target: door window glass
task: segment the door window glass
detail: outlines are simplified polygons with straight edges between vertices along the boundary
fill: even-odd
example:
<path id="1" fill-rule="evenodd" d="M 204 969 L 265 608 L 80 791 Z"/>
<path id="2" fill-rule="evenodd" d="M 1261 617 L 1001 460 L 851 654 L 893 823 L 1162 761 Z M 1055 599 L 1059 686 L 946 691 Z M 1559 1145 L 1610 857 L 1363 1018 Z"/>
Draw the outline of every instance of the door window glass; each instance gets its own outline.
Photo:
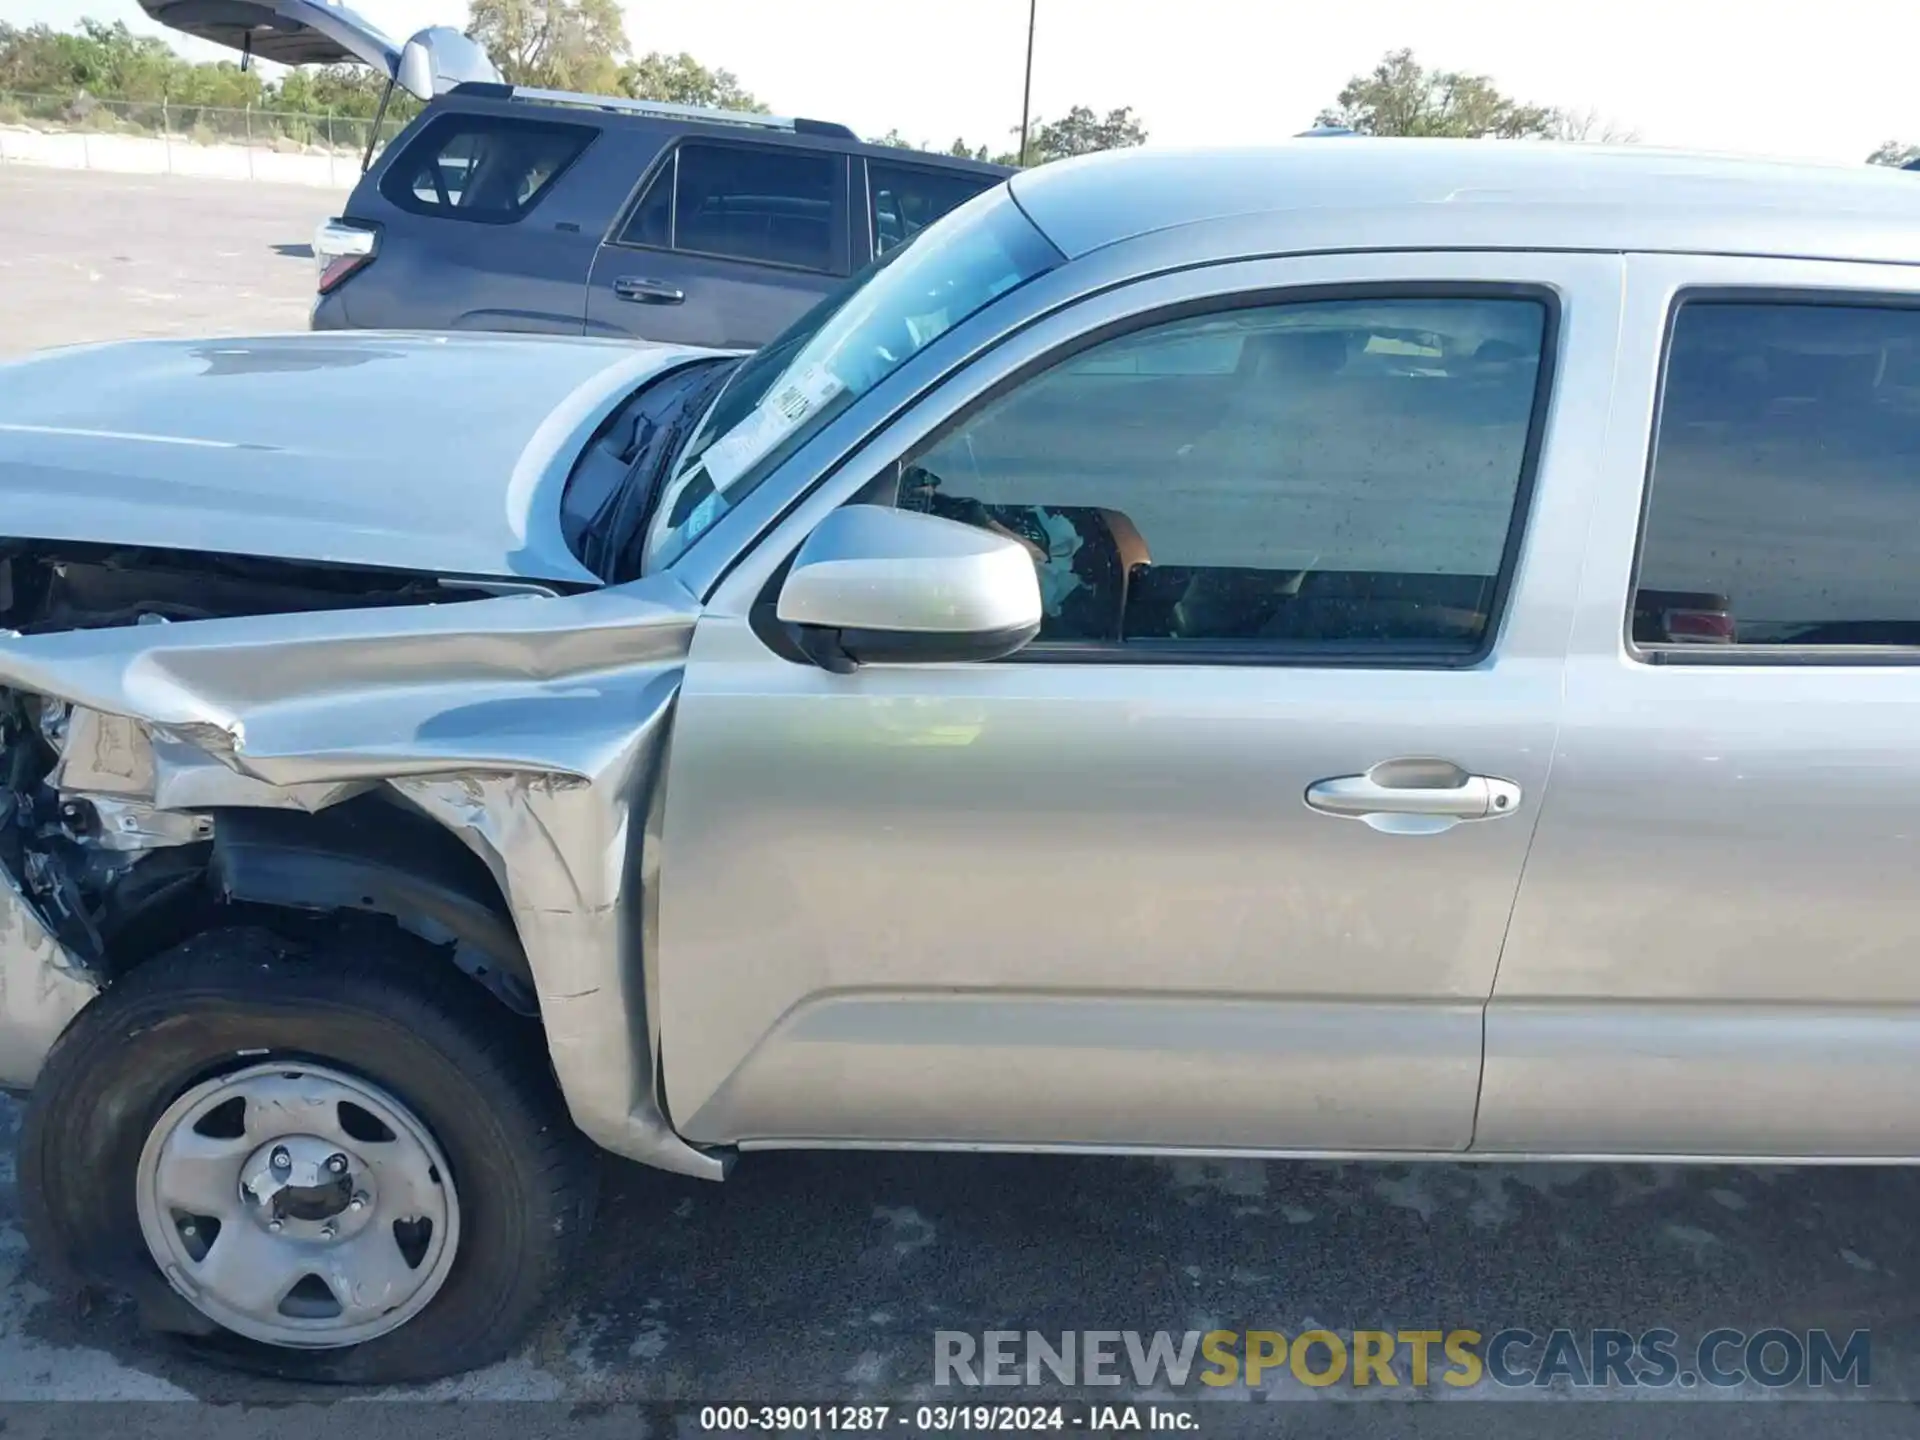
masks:
<path id="1" fill-rule="evenodd" d="M 621 243 L 663 248 L 670 247 L 675 170 L 675 160 L 670 156 L 667 163 L 656 173 L 621 236 Z"/>
<path id="2" fill-rule="evenodd" d="M 1543 300 L 1487 298 L 1329 300 L 1248 308 L 1169 321 L 1104 342 L 1030 379 L 970 416 L 900 468 L 900 504 L 1003 531 L 1027 545 L 1039 569 L 1046 617 L 1038 641 L 1153 647 L 1472 654 L 1488 640 L 1517 521 L 1550 315 Z"/>
<path id="3" fill-rule="evenodd" d="M 1671 340 L 1637 574 L 1631 635 L 1643 647 L 1920 645 L 1920 309 L 1867 305 L 1703 302 L 1686 303 L 1676 317 Z"/>
<path id="4" fill-rule="evenodd" d="M 967 200 L 997 182 L 994 176 L 869 160 L 868 169 L 874 254 L 883 255 Z"/>
<path id="5" fill-rule="evenodd" d="M 842 192 L 843 158 L 799 149 L 687 143 L 679 147 L 675 171 L 677 199 L 672 245 L 680 250 L 827 272 L 842 270 L 835 220 L 836 192 Z M 658 228 L 657 213 L 643 204 L 634 221 Z"/>
<path id="6" fill-rule="evenodd" d="M 388 168 L 381 182 L 382 193 L 399 206 L 418 213 L 486 223 L 512 223 L 530 212 L 548 192 L 556 178 L 581 153 L 598 132 L 587 127 L 475 114 L 450 114 L 429 123 Z"/>

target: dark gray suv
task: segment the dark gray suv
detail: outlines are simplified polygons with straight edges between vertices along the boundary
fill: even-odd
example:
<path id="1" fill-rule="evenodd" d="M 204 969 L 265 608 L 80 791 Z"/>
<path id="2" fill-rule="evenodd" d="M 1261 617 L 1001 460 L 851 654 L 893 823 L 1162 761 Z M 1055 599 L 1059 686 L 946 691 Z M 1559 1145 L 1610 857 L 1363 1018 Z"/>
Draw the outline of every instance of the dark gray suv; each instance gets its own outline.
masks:
<path id="1" fill-rule="evenodd" d="M 1005 167 L 866 144 L 844 125 L 466 82 L 437 97 L 367 170 L 341 216 L 322 225 L 314 243 L 321 268 L 313 328 L 415 328 L 572 333 L 751 349 L 773 338 L 845 277 L 1005 175 Z"/>
<path id="2" fill-rule="evenodd" d="M 1013 172 L 1005 167 L 863 143 L 842 124 L 509 86 L 479 44 L 449 26 L 428 27 L 401 44 L 339 0 L 138 0 L 151 18 L 199 39 L 289 65 L 362 63 L 387 76 L 387 97 L 402 89 L 428 105 L 365 170 L 343 214 L 320 225 L 313 244 L 320 274 L 312 328 L 454 329 L 633 337 L 727 348 L 756 348 L 776 336 L 842 280 L 954 207 Z"/>

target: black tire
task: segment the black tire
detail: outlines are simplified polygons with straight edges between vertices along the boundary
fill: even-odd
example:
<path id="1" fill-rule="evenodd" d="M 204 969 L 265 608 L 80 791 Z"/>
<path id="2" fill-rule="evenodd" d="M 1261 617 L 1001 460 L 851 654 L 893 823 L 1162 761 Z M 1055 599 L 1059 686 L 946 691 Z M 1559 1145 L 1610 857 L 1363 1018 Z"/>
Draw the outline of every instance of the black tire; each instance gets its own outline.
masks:
<path id="1" fill-rule="evenodd" d="M 590 1224 L 597 1172 L 593 1150 L 573 1126 L 552 1077 L 538 1028 L 511 1013 L 441 958 L 392 933 L 359 931 L 308 951 L 261 929 L 203 933 L 119 980 L 81 1014 L 53 1049 L 29 1102 L 20 1147 L 23 1222 L 35 1255 L 75 1279 L 130 1294 L 161 1328 L 200 1333 L 191 1346 L 219 1363 L 288 1379 L 347 1384 L 413 1383 L 474 1369 L 508 1355 L 556 1295 Z M 135 1178 L 141 1147 L 164 1109 L 188 1088 L 219 1073 L 260 1062 L 262 1050 L 351 1072 L 383 1088 L 413 1111 L 432 1133 L 451 1167 L 461 1207 L 461 1234 L 451 1272 L 426 1309 L 397 1330 L 349 1349 L 301 1350 L 264 1345 L 218 1329 L 174 1293 L 150 1256 L 138 1222 Z"/>

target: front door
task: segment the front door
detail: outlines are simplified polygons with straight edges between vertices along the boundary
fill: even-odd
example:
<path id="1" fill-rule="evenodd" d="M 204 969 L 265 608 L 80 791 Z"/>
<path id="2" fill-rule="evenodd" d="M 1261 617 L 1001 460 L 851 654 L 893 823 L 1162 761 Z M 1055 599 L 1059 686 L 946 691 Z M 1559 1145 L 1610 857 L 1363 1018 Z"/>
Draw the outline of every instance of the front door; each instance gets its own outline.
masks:
<path id="1" fill-rule="evenodd" d="M 695 1140 L 1448 1152 L 1470 1144 L 1481 1065 L 1482 1013 L 1548 775 L 1589 464 L 1600 437 L 1618 308 L 1618 259 L 1451 254 L 1267 261 L 1186 271 L 1083 301 L 979 358 L 878 437 L 723 582 L 697 632 L 676 722 L 666 799 L 657 956 L 666 1094 L 677 1128 Z M 748 613 L 824 501 L 858 492 L 1018 534 L 1036 554 L 1048 616 L 1037 642 L 1008 662 L 823 671 L 778 654 Z"/>

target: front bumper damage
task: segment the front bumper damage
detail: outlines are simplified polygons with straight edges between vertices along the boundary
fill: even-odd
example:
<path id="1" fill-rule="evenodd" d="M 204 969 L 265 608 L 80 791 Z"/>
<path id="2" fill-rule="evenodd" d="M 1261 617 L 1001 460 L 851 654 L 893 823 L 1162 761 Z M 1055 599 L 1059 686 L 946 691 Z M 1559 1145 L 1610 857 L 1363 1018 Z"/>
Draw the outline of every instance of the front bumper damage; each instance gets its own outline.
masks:
<path id="1" fill-rule="evenodd" d="M 57 788 L 120 807 L 108 813 L 165 843 L 170 827 L 190 839 L 192 811 L 234 806 L 318 810 L 382 785 L 457 836 L 492 869 L 522 941 L 555 1071 L 577 1125 L 597 1144 L 627 1157 L 699 1178 L 722 1178 L 727 1157 L 688 1146 L 672 1129 L 661 1102 L 652 925 L 662 761 L 698 602 L 672 581 L 664 578 L 564 597 L 516 595 L 451 604 L 214 619 L 0 638 L 0 684 L 68 706 Z M 56 939 L 10 876 L 0 891 L 0 1084 L 27 1086 L 60 1032 L 101 986 Z"/>

